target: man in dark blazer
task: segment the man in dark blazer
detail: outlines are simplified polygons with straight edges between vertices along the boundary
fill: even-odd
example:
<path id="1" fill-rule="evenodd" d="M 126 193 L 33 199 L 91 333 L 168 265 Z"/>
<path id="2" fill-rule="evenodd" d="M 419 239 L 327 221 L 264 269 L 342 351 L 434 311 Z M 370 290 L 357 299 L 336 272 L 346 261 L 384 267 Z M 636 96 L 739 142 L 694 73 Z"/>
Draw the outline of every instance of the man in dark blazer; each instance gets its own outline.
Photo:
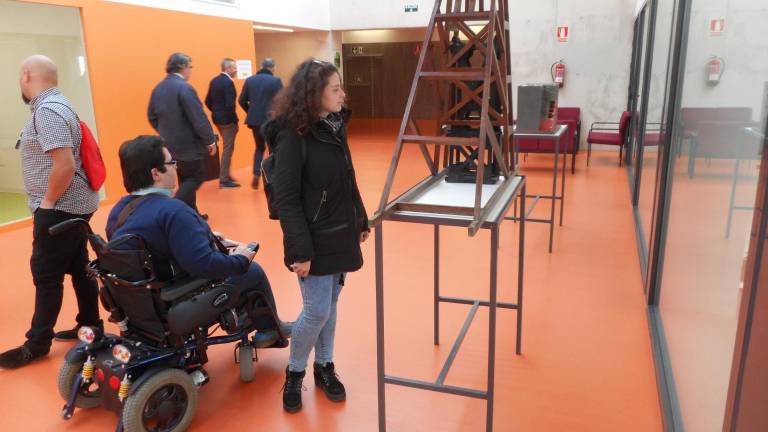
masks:
<path id="1" fill-rule="evenodd" d="M 205 100 L 205 104 L 211 112 L 213 121 L 223 140 L 223 145 L 220 174 L 220 188 L 236 188 L 241 186 L 231 176 L 230 171 L 231 161 L 235 143 L 235 138 L 238 132 L 238 117 L 236 113 L 237 95 L 234 80 L 237 71 L 236 62 L 230 58 L 225 58 L 221 64 L 221 73 L 211 80 Z"/>
<path id="2" fill-rule="evenodd" d="M 259 186 L 260 168 L 265 150 L 265 141 L 260 129 L 268 118 L 273 99 L 283 86 L 282 81 L 274 75 L 275 61 L 267 57 L 262 63 L 262 67 L 256 74 L 246 79 L 239 101 L 240 106 L 247 112 L 246 124 L 252 129 L 256 146 L 254 155 L 252 187 L 256 190 Z"/>
<path id="3" fill-rule="evenodd" d="M 194 88 L 187 82 L 191 75 L 192 66 L 190 57 L 182 53 L 174 53 L 169 58 L 166 65 L 167 77 L 153 88 L 148 109 L 148 119 L 153 128 L 164 138 L 166 146 L 177 163 L 177 174 L 179 181 L 179 187 L 175 196 L 186 203 L 199 213 L 196 203 L 196 192 L 205 179 L 205 167 L 204 160 L 206 152 L 213 156 L 217 151 L 216 139 L 201 102 Z M 207 219 L 207 215 L 201 214 L 202 218 Z"/>

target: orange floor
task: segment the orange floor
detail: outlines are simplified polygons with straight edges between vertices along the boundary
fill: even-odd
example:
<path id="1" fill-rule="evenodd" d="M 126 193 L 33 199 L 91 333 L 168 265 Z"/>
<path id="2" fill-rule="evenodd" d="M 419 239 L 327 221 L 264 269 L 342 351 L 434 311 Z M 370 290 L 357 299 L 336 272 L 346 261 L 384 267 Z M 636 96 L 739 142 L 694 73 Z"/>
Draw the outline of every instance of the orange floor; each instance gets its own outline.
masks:
<path id="1" fill-rule="evenodd" d="M 515 312 L 499 310 L 495 431 L 656 431 L 662 428 L 625 170 L 617 168 L 615 154 L 596 152 L 588 169 L 581 154 L 575 175 L 568 175 L 564 226 L 556 228 L 553 254 L 546 253 L 548 226 L 529 223 L 526 236 L 525 301 L 522 356 L 514 356 Z M 212 381 L 202 389 L 192 430 L 329 431 L 376 431 L 377 417 L 373 241 L 364 244 L 365 267 L 350 277 L 341 298 L 335 361 L 348 392 L 348 402 L 339 405 L 327 401 L 307 379 L 303 412 L 293 415 L 282 412 L 280 392 L 288 350 L 264 350 L 256 367 L 257 378 L 251 384 L 240 384 L 230 346 L 213 347 L 207 368 Z M 442 306 L 442 346 L 432 346 L 431 321 L 432 229 L 427 226 L 387 223 L 385 232 L 387 373 L 419 379 L 435 379 L 469 308 L 457 305 Z M 56 391 L 56 373 L 70 344 L 55 343 L 49 357 L 18 371 L 0 370 L 0 431 L 113 431 L 117 416 L 104 410 L 78 411 L 69 422 L 58 417 L 63 403 Z M 220 191 L 213 182 L 203 187 L 199 200 L 201 209 L 211 215 L 211 225 L 234 239 L 261 241 L 258 261 L 267 269 L 283 319 L 293 319 L 301 309 L 296 280 L 283 266 L 279 224 L 267 219 L 263 193 L 246 188 Z M 387 386 L 388 431 L 484 431 L 485 401 Z M 32 229 L 24 227 L 0 235 L 0 273 L 5 279 L 0 308 L 0 350 L 20 344 L 33 308 L 33 289 L 28 268 Z M 443 285 L 446 295 L 487 296 L 488 233 L 469 239 L 464 229 L 443 229 Z M 371 214 L 378 201 L 394 142 L 394 131 L 358 124 L 350 138 L 361 190 Z M 487 315 L 481 308 L 445 383 L 484 389 L 486 373 Z M 500 301 L 514 301 L 517 227 L 510 222 L 503 227 L 500 254 Z M 551 179 L 551 156 L 531 156 L 522 164 L 532 192 L 547 192 Z M 397 188 L 404 187 L 424 173 L 422 158 L 412 149 L 405 152 Z M 71 289 L 67 289 L 58 328 L 73 326 L 76 307 Z M 109 208 L 99 209 L 93 225 L 102 230 Z M 234 173 L 244 183 L 250 179 L 246 169 Z M 548 204 L 542 202 L 534 215 L 545 213 Z"/>

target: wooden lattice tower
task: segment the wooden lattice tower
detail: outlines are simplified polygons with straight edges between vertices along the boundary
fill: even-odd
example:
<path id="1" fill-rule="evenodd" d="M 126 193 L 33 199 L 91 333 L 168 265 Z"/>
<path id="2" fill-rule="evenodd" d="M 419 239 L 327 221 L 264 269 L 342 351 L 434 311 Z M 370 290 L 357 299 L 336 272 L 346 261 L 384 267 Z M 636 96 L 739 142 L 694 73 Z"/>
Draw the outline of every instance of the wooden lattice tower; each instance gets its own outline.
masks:
<path id="1" fill-rule="evenodd" d="M 508 0 L 436 0 L 424 40 L 385 184 L 374 223 L 378 223 L 389 211 L 404 210 L 433 213 L 469 215 L 474 218 L 468 233 L 474 235 L 487 218 L 503 187 L 497 188 L 495 193 L 481 206 L 485 169 L 481 169 L 486 160 L 495 159 L 501 175 L 500 182 L 511 181 L 516 171 L 511 143 L 512 99 L 510 84 L 508 5 Z M 448 150 L 450 146 L 477 150 L 477 166 L 475 182 L 474 208 L 470 209 L 441 205 L 422 205 L 404 202 L 407 195 L 412 195 L 445 178 L 448 162 Z M 427 179 L 409 192 L 391 201 L 390 194 L 404 144 L 417 144 L 429 171 Z M 436 132 L 431 135 L 422 134 L 414 114 L 415 100 L 420 88 L 429 85 L 436 86 L 440 106 Z M 465 126 L 477 131 L 477 136 L 467 137 L 448 136 L 447 130 L 457 126 Z M 467 65 L 466 60 L 473 50 L 481 57 L 480 66 Z M 460 33 L 466 39 L 460 49 L 453 45 L 451 33 Z M 479 105 L 479 114 L 470 117 L 457 115 Z M 436 55 L 431 48 L 431 42 L 437 38 L 442 55 Z M 434 146 L 431 155 L 428 146 Z M 492 155 L 486 155 L 489 146 Z"/>

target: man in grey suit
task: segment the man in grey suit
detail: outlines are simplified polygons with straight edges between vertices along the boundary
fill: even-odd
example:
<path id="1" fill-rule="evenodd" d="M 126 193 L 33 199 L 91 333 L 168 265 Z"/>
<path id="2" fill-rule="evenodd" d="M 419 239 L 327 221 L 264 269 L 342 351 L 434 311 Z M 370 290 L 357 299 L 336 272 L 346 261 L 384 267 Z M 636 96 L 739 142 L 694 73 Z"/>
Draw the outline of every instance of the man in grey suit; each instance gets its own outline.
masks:
<path id="1" fill-rule="evenodd" d="M 265 123 L 269 116 L 273 98 L 283 87 L 282 81 L 274 75 L 275 63 L 273 59 L 267 57 L 262 63 L 262 68 L 257 73 L 246 80 L 238 102 L 247 114 L 246 123 L 253 133 L 256 144 L 254 156 L 252 188 L 257 189 L 259 184 L 261 162 L 266 148 L 264 138 L 260 131 L 261 125 Z"/>
<path id="2" fill-rule="evenodd" d="M 165 141 L 165 145 L 177 163 L 177 174 L 179 182 L 176 198 L 182 200 L 199 213 L 196 203 L 196 192 L 205 179 L 205 166 L 204 161 L 206 152 L 213 156 L 217 150 L 215 135 L 195 89 L 187 82 L 191 75 L 192 66 L 190 57 L 182 53 L 174 53 L 169 58 L 166 65 L 167 76 L 153 89 L 148 109 L 148 118 L 151 125 Z M 207 219 L 207 215 L 201 214 L 202 218 Z"/>

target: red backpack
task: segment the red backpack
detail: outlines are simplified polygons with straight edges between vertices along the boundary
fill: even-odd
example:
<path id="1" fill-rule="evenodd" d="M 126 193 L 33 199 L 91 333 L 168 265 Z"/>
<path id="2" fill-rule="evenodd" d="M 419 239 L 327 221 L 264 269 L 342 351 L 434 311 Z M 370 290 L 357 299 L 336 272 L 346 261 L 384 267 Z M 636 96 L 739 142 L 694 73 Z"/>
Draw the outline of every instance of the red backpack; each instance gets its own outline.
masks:
<path id="1" fill-rule="evenodd" d="M 44 104 L 52 103 L 61 105 L 66 107 L 74 113 L 78 120 L 81 132 L 80 155 L 83 169 L 85 172 L 90 188 L 94 191 L 99 191 L 105 182 L 106 176 L 106 167 L 102 158 L 98 144 L 93 134 L 90 129 L 68 105 L 58 102 L 44 102 Z M 33 127 L 37 135 L 37 130 L 33 113 Z"/>

